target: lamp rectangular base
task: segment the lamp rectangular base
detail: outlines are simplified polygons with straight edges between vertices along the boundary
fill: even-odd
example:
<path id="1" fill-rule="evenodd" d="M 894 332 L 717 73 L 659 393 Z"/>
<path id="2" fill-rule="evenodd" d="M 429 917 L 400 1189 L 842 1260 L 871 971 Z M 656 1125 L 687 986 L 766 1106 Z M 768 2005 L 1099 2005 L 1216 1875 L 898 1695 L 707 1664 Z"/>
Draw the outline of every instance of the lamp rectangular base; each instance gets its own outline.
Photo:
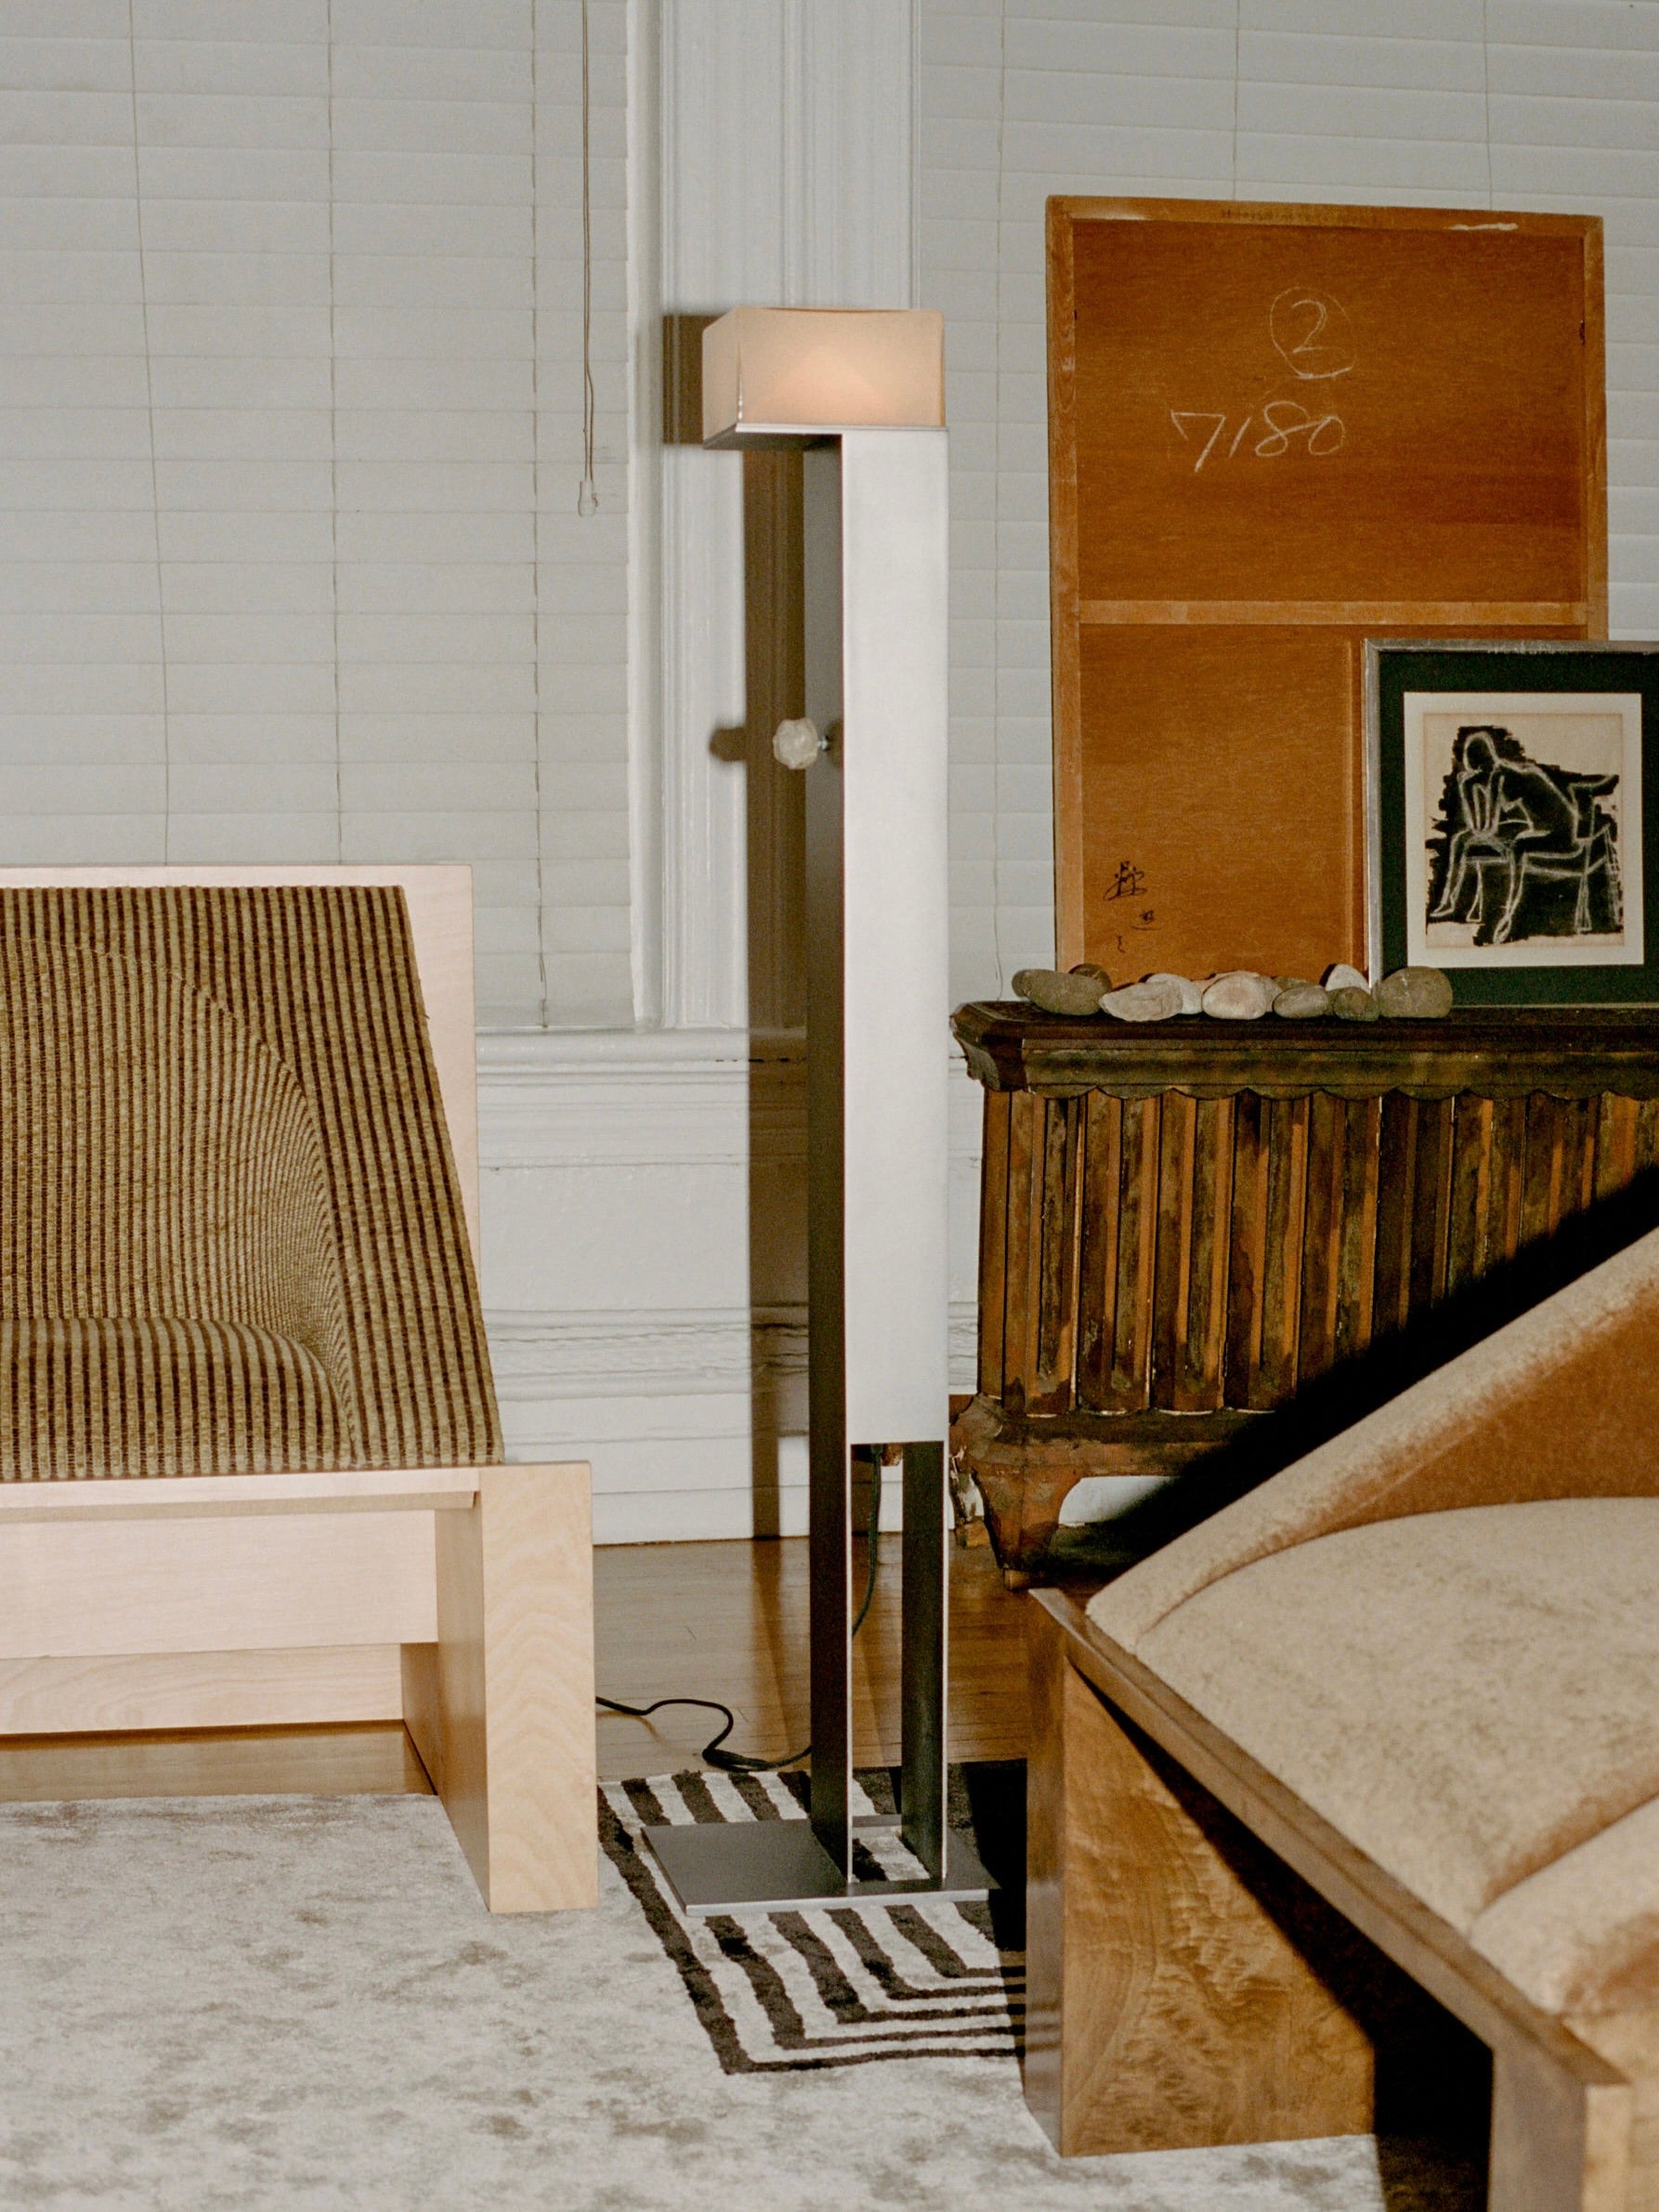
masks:
<path id="1" fill-rule="evenodd" d="M 995 1886 L 970 1845 L 953 1834 L 948 1839 L 943 1881 L 920 1873 L 916 1878 L 850 1879 L 843 1876 L 804 1819 L 717 1822 L 650 1826 L 642 1831 L 643 1840 L 661 1868 L 683 1909 L 692 1916 L 799 1909 L 849 1903 L 882 1903 L 924 1895 L 949 1902 L 984 1901 Z"/>

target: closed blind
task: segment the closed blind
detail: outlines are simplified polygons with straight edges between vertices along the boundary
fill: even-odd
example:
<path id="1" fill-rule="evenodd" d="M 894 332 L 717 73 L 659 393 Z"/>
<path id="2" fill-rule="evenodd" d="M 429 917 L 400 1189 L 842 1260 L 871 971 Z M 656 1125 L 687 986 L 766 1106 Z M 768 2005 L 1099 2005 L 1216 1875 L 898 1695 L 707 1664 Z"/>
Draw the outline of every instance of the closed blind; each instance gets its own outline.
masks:
<path id="1" fill-rule="evenodd" d="M 0 852 L 5 862 L 467 860 L 476 870 L 481 1019 L 505 1025 L 630 1019 L 626 776 L 625 0 L 589 0 L 592 312 L 599 514 L 581 519 L 581 8 L 579 0 L 9 0 L 0 25 Z"/>

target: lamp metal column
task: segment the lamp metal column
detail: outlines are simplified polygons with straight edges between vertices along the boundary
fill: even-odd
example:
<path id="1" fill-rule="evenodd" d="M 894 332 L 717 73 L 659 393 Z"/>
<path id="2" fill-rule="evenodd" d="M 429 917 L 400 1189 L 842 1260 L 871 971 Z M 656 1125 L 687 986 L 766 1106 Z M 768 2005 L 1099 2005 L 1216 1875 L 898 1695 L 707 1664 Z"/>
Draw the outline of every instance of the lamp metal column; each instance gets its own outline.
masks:
<path id="1" fill-rule="evenodd" d="M 984 1896 L 990 1884 L 975 1855 L 947 1824 L 947 477 L 939 319 L 926 314 L 738 310 L 705 335 L 705 432 L 711 445 L 804 446 L 805 740 L 790 757 L 806 774 L 812 1763 L 809 1820 L 651 1827 L 646 1839 L 686 1909 L 706 1912 L 907 1895 Z M 858 1878 L 852 1803 L 852 1474 L 856 1456 L 872 1461 L 873 1481 L 895 1446 L 903 1463 L 900 1832 L 916 1871 Z"/>

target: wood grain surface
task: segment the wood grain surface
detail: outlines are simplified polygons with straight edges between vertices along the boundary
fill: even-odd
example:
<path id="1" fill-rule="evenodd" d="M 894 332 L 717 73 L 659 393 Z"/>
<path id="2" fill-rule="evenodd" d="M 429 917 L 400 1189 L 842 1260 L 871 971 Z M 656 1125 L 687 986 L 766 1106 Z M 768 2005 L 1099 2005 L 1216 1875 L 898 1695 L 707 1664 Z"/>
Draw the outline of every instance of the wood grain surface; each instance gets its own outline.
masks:
<path id="1" fill-rule="evenodd" d="M 1659 2008 L 1631 2012 L 1568 2017 L 1566 2024 L 1572 2033 L 1631 2079 L 1634 2101 L 1628 2153 L 1628 2212 L 1659 2212 Z"/>
<path id="2" fill-rule="evenodd" d="M 1197 1097 L 1227 1097 L 1243 1091 L 1287 1098 L 1322 1093 L 1352 1099 L 1375 1098 L 1391 1090 L 1420 1097 L 1452 1097 L 1470 1091 L 1485 1097 L 1590 1097 L 1612 1093 L 1653 1106 L 1643 1124 L 1637 1167 L 1653 1164 L 1659 1131 L 1659 1011 L 1645 1007 L 1459 1009 L 1442 1020 L 1228 1022 L 1196 1018 L 1144 1024 L 1048 1015 L 1019 1001 L 964 1003 L 952 1016 L 952 1028 L 972 1074 L 986 1090 L 1070 1098 L 1094 1092 L 1129 1101 L 1174 1090 Z"/>
<path id="3" fill-rule="evenodd" d="M 0 1661 L 0 1738 L 36 1734 L 205 1730 L 401 1721 L 399 1646 L 363 1644 L 329 1648 L 118 1655 L 114 1656 L 44 1657 Z"/>
<path id="4" fill-rule="evenodd" d="M 805 1539 L 602 1547 L 594 1553 L 599 1687 L 628 1703 L 677 1693 L 720 1698 L 736 1709 L 738 1748 L 778 1759 L 808 1737 L 808 1562 Z M 988 1547 L 951 1551 L 949 1729 L 953 1760 L 1023 1759 L 1027 1746 L 1028 1695 L 1025 1637 L 1027 1600 L 1004 1589 Z M 49 1739 L 0 1731 L 0 1799 L 119 1794 L 124 1774 L 152 1772 L 134 1705 L 100 1682 L 89 1691 L 90 1725 L 108 1730 L 90 1766 L 85 1738 Z M 213 1793 L 222 1774 L 255 1776 L 247 1786 L 278 1791 L 312 1785 L 288 1778 L 343 1760 L 338 1731 L 299 1727 L 260 1732 L 228 1719 L 198 1726 L 168 1767 L 173 1787 Z M 899 1653 L 903 1614 L 898 1580 L 885 1553 L 873 1604 L 853 1653 L 855 1754 L 859 1765 L 894 1764 L 899 1757 Z M 692 1766 L 719 1721 L 709 1712 L 678 1707 L 644 1722 L 603 1714 L 598 1722 L 599 1772 L 611 1780 Z M 406 1654 L 401 1690 L 390 1653 L 392 1711 L 436 1695 L 434 1645 Z M 413 1732 L 438 1764 L 434 1725 L 411 1712 Z M 371 1773 L 385 1775 L 384 1753 L 375 1752 Z M 389 1684 L 377 1670 L 373 1694 L 384 1698 Z M 856 1547 L 855 1576 L 864 1572 L 863 1543 Z"/>
<path id="5" fill-rule="evenodd" d="M 1517 2042 L 1496 2054 L 1487 2212 L 1632 2212 L 1630 2195 L 1634 2091 L 1625 2079 L 1613 2083 L 1586 2082 L 1559 2065 L 1544 2051 Z"/>
<path id="6" fill-rule="evenodd" d="M 432 1640 L 436 1625 L 433 1559 L 434 1522 L 465 1521 L 465 1512 L 398 1512 L 248 1514 L 226 1509 L 216 1518 L 33 1521 L 6 1530 L 0 1548 L 0 1660 L 58 1656 L 114 1658 L 123 1655 L 396 1644 Z"/>
<path id="7" fill-rule="evenodd" d="M 541 1911 L 594 1904 L 597 1897 L 592 1554 L 589 1472 L 585 1464 L 481 1468 L 478 1499 L 470 1512 L 438 1516 L 436 1655 L 429 1665 L 411 1659 L 408 1676 L 411 1731 L 490 1911 Z"/>
<path id="8" fill-rule="evenodd" d="M 1033 1615 L 1033 1742 L 1027 1844 L 1027 2101 L 1065 2156 L 1363 2133 L 1371 2127 L 1373 2055 L 1369 2038 L 1283 1924 L 1296 1914 L 1295 1881 L 1218 1808 L 1207 1802 L 1128 1730 L 1065 1657 L 1064 1635 L 1040 1613 Z"/>
<path id="9" fill-rule="evenodd" d="M 16 1734 L 0 1737 L 0 1803 L 94 1800 L 127 1798 L 257 1795 L 433 1794 L 431 1782 L 400 1720 L 365 1722 L 60 1734 Z"/>
<path id="10" fill-rule="evenodd" d="M 1607 576 L 1601 241 L 1599 218 L 1508 214 L 1475 224 L 1458 211 L 1061 198 L 1049 202 L 1049 384 L 1057 928 L 1063 963 L 1096 958 L 1121 980 L 1160 967 L 1195 974 L 1237 965 L 1312 975 L 1361 950 L 1363 889 L 1361 648 L 1366 636 L 1604 636 Z"/>
<path id="11" fill-rule="evenodd" d="M 595 1554 L 599 1686 L 606 1695 L 634 1705 L 676 1693 L 723 1700 L 737 1715 L 733 1747 L 766 1758 L 780 1758 L 809 1741 L 808 1556 L 804 1539 L 599 1548 Z M 950 1551 L 948 1727 L 951 1760 L 1006 1760 L 1025 1756 L 1028 1723 L 1025 1598 L 1004 1589 L 988 1546 Z M 883 1539 L 872 1608 L 852 1648 L 854 1761 L 859 1765 L 894 1764 L 900 1754 L 899 1665 L 903 1611 L 895 1539 Z M 615 1779 L 699 1764 L 697 1754 L 720 1725 L 714 1713 L 682 1708 L 666 1709 L 647 1722 L 602 1714 L 599 1725 L 600 1772 Z M 862 1593 L 866 1557 L 863 1540 L 855 1544 L 854 1586 Z"/>
<path id="12" fill-rule="evenodd" d="M 1393 1092 L 1376 1101 L 1266 1099 L 1247 1090 L 1224 1106 L 1170 1093 L 1161 1099 L 1091 1107 L 1015 1093 L 993 1109 L 1012 1126 L 1065 1123 L 1074 1139 L 1062 1158 L 1044 1142 L 1012 1148 L 1038 1167 L 982 1221 L 980 1390 L 1015 1416 L 1268 1409 L 1527 1250 L 1621 1189 L 1616 1124 L 1630 1102 L 1615 1099 L 1418 1100 Z"/>

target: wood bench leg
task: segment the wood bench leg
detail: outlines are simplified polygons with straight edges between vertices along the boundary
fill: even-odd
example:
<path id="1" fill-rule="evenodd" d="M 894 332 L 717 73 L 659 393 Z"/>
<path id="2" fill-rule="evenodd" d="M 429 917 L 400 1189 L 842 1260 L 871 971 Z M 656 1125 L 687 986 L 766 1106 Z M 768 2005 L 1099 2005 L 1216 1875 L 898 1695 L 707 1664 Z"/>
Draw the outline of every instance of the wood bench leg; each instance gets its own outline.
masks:
<path id="1" fill-rule="evenodd" d="M 1028 1832 L 1026 2100 L 1063 2155 L 1195 2147 L 1367 2132 L 1372 2123 L 1372 2043 L 1269 1909 L 1294 1881 L 1221 1810 L 1154 1760 L 1065 1658 L 1064 1630 L 1036 1608 L 1031 1617 L 1034 1706 Z"/>
<path id="2" fill-rule="evenodd" d="M 1517 2042 L 1495 2051 L 1488 2212 L 1636 2212 L 1636 2206 L 1659 2204 L 1659 2197 L 1632 2195 L 1630 2166 L 1632 2091 L 1628 2083 L 1592 2083 L 1570 2074 L 1538 2048 Z M 1568 2023 L 1587 2043 L 1601 2040 L 1584 2034 L 1585 2022 Z M 1605 2048 L 1601 2054 L 1618 2063 L 1621 2055 Z"/>
<path id="3" fill-rule="evenodd" d="M 470 1511 L 437 1512 L 438 1644 L 404 1647 L 404 1716 L 489 1907 L 502 1913 L 592 1906 L 597 1900 L 596 1765 L 594 1689 L 592 1555 L 588 1467 L 573 1465 L 483 1467 L 477 1498 Z"/>

